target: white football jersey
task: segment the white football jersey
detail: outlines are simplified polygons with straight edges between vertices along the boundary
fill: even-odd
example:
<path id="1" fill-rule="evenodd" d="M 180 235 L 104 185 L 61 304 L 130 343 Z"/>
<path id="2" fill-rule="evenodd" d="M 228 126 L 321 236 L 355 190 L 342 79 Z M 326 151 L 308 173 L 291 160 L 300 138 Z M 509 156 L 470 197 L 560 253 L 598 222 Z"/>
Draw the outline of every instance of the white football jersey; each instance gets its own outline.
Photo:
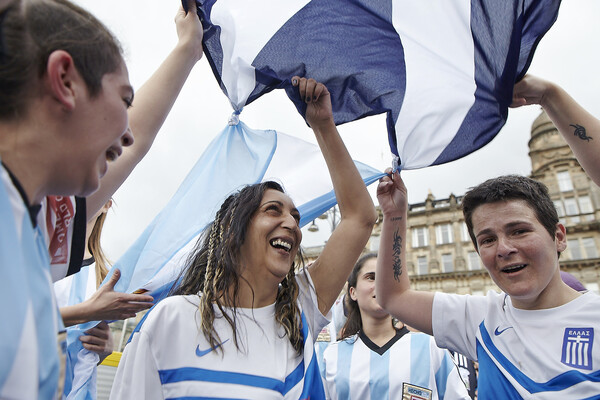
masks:
<path id="1" fill-rule="evenodd" d="M 222 398 L 231 399 L 324 399 L 324 391 L 314 350 L 314 341 L 318 333 L 329 321 L 318 311 L 316 295 L 309 274 L 301 272 L 296 276 L 300 289 L 298 300 L 302 314 L 304 345 L 304 352 L 299 355 L 291 345 L 281 326 L 276 322 L 274 305 L 256 309 L 237 309 L 238 340 L 240 348 L 236 348 L 231 328 L 223 317 L 215 318 L 214 326 L 221 344 L 214 351 L 200 329 L 199 297 L 195 295 L 168 297 L 151 310 L 141 328 L 126 347 L 117 372 L 111 394 L 112 399 Z"/>
<path id="2" fill-rule="evenodd" d="M 493 399 L 584 399 L 600 397 L 600 339 L 594 330 L 600 327 L 600 297 L 589 292 L 560 307 L 540 310 L 522 310 L 514 307 L 509 296 L 491 291 L 485 296 L 458 295 L 435 293 L 432 316 L 433 332 L 438 345 L 461 353 L 479 362 L 478 400 Z"/>

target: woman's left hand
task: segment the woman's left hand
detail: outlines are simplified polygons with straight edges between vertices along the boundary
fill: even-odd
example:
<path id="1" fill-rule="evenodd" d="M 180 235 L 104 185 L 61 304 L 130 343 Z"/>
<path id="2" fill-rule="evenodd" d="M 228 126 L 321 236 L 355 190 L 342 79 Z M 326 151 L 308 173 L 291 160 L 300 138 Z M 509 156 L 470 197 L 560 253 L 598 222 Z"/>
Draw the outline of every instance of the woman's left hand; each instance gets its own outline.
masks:
<path id="1" fill-rule="evenodd" d="M 329 92 L 325 85 L 312 79 L 302 78 L 298 76 L 294 76 L 291 81 L 293 86 L 298 87 L 301 98 L 307 105 L 305 117 L 309 125 L 314 129 L 322 127 L 331 124 L 335 125 L 333 119 L 331 101 Z"/>

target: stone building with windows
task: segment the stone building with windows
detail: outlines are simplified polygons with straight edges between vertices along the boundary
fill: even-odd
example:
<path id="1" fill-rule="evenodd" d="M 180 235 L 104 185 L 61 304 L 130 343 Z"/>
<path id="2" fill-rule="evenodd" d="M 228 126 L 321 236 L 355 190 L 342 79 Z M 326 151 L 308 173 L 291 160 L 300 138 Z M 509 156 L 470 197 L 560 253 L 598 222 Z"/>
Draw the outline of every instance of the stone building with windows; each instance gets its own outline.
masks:
<path id="1" fill-rule="evenodd" d="M 529 144 L 529 154 L 532 166 L 531 177 L 542 182 L 548 187 L 561 221 L 567 229 L 568 248 L 560 257 L 561 268 L 573 274 L 590 290 L 599 292 L 600 276 L 600 189 L 587 176 L 562 137 L 544 112 L 533 122 Z M 407 268 L 413 286 L 419 290 L 436 291 L 464 294 L 484 294 L 489 290 L 499 290 L 483 267 L 468 234 L 460 206 L 462 197 L 452 194 L 446 199 L 436 199 L 430 193 L 424 202 L 409 205 L 407 241 Z M 376 225 L 368 246 L 372 251 L 378 248 L 380 227 Z M 320 253 L 322 247 L 305 249 L 306 258 L 313 261 Z"/>

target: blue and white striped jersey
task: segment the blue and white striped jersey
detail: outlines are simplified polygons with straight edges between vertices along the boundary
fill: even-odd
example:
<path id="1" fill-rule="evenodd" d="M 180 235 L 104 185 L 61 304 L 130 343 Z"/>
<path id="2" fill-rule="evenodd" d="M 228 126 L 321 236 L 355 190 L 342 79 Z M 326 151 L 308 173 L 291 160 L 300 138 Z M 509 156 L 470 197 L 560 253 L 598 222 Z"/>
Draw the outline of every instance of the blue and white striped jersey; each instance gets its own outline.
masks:
<path id="1" fill-rule="evenodd" d="M 274 305 L 256 309 L 237 309 L 237 318 L 239 350 L 234 342 L 231 328 L 223 317 L 216 316 L 214 326 L 221 343 L 217 351 L 213 351 L 200 328 L 199 297 L 195 295 L 169 297 L 162 301 L 151 310 L 141 328 L 126 347 L 117 371 L 111 394 L 111 399 L 171 399 L 175 398 L 230 399 L 309 399 L 313 400 L 324 399 L 324 391 L 314 350 L 314 341 L 318 333 L 329 321 L 318 311 L 316 294 L 308 273 L 301 272 L 296 276 L 300 291 L 298 299 L 303 321 L 304 352 L 299 355 L 291 345 L 281 326 L 276 322 Z"/>
<path id="2" fill-rule="evenodd" d="M 385 345 L 380 347 L 375 344 L 362 332 L 332 344 L 324 352 L 324 364 L 327 399 L 342 400 L 425 399 L 429 400 L 438 399 L 469 399 L 466 388 L 460 377 L 449 352 L 438 348 L 431 336 L 421 333 L 410 333 L 404 327 Z"/>
<path id="3" fill-rule="evenodd" d="M 550 309 L 534 310 L 515 309 L 508 295 L 491 291 L 485 296 L 453 295 L 441 293 L 435 293 L 432 316 L 433 332 L 438 345 L 457 351 L 479 362 L 478 399 L 542 399 L 546 400 L 563 399 L 596 399 L 600 397 L 600 338 L 594 331 L 600 328 L 599 310 L 600 306 L 600 297 L 590 292 L 586 293 L 564 305 Z"/>
<path id="4" fill-rule="evenodd" d="M 0 168 L 0 238 L 0 296 L 2 328 L 0 332 L 0 398 L 21 399 L 54 399 L 59 389 L 59 381 L 60 369 L 58 331 L 64 329 L 53 295 L 49 266 L 48 249 L 40 228 L 34 225 L 38 209 L 29 209 L 25 201 L 25 194 L 16 180 L 12 178 L 2 164 Z M 64 340 L 59 345 L 64 347 Z"/>

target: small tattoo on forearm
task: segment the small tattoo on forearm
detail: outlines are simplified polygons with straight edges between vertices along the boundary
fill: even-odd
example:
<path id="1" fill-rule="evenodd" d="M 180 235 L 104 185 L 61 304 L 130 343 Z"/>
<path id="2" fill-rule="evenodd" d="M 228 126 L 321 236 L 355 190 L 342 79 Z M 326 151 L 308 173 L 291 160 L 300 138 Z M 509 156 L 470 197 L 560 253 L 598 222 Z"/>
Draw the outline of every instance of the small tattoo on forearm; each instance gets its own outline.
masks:
<path id="1" fill-rule="evenodd" d="M 399 221 L 403 219 L 402 216 L 398 216 L 397 217 L 393 217 L 392 216 L 391 221 Z"/>
<path id="2" fill-rule="evenodd" d="M 574 136 L 578 136 L 581 140 L 585 140 L 589 142 L 591 140 L 593 140 L 593 138 L 587 135 L 585 127 L 582 126 L 578 124 L 570 124 L 570 126 L 575 128 L 574 132 Z"/>
<path id="3" fill-rule="evenodd" d="M 394 279 L 399 282 L 400 275 L 402 274 L 401 253 L 402 238 L 397 229 L 394 233 L 393 244 L 393 261 Z"/>

